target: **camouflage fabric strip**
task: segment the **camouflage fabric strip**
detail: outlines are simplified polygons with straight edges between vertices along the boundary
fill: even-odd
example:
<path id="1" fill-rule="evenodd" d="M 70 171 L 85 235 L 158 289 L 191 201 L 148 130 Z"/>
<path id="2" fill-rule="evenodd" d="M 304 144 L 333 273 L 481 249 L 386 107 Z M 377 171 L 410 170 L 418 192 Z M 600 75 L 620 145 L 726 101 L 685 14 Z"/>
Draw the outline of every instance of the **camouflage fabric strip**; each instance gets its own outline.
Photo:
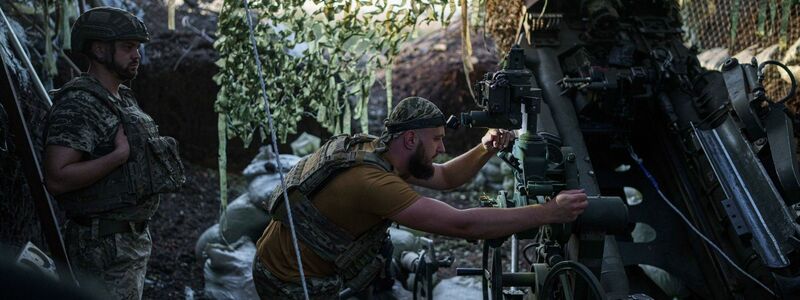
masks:
<path id="1" fill-rule="evenodd" d="M 370 230 L 366 232 L 354 242 L 350 243 L 346 249 L 339 254 L 335 261 L 336 268 L 345 273 L 343 278 L 351 278 L 361 270 L 353 269 L 365 265 L 366 261 L 359 261 L 359 259 L 363 260 L 365 256 L 371 258 L 379 253 L 382 243 L 388 238 L 387 230 L 391 223 L 390 221 L 385 221 L 380 224 L 373 226 Z"/>
<path id="2" fill-rule="evenodd" d="M 304 299 L 304 293 L 301 285 L 293 282 L 286 282 L 282 281 L 269 272 L 256 255 L 253 264 L 253 278 L 257 293 L 261 299 L 286 299 L 295 300 Z M 342 280 L 335 276 L 325 278 L 307 277 L 306 281 L 310 299 L 317 300 L 323 300 L 338 299 L 338 294 L 342 287 Z"/>
<path id="3" fill-rule="evenodd" d="M 328 261 L 335 261 L 343 253 L 348 250 L 348 246 L 353 242 L 353 237 L 338 226 L 331 226 L 332 222 L 315 208 L 309 200 L 297 200 L 292 202 L 294 215 L 296 220 L 295 225 L 299 238 L 308 246 L 312 248 L 322 258 Z M 306 197 L 300 193 L 293 193 L 292 198 Z"/>

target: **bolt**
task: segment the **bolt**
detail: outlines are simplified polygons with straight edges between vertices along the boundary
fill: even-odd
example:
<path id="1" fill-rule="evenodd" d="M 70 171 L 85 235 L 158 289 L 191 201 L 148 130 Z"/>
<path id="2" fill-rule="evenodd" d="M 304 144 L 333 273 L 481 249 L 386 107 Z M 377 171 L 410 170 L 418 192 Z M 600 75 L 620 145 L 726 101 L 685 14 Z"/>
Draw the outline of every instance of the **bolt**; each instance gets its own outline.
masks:
<path id="1" fill-rule="evenodd" d="M 573 153 L 569 153 L 566 159 L 567 159 L 568 162 L 574 162 L 576 158 L 575 154 Z"/>
<path id="2" fill-rule="evenodd" d="M 590 157 L 587 156 L 584 158 L 585 162 L 590 162 Z"/>
<path id="3" fill-rule="evenodd" d="M 755 141 L 755 144 L 759 146 L 763 146 L 765 144 L 766 140 L 764 138 L 760 138 Z"/>
<path id="4" fill-rule="evenodd" d="M 722 70 L 724 71 L 729 70 L 738 65 L 738 60 L 735 58 L 728 58 L 730 59 L 726 60 L 722 66 Z"/>
<path id="5" fill-rule="evenodd" d="M 589 170 L 588 172 L 589 176 L 594 176 L 595 172 L 593 170 Z"/>

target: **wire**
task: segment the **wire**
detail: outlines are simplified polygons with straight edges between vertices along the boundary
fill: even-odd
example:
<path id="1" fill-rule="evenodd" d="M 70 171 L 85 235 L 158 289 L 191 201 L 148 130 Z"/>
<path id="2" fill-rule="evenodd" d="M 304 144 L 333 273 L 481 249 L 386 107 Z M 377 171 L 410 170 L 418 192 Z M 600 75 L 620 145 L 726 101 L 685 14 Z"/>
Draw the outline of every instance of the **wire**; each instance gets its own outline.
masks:
<path id="1" fill-rule="evenodd" d="M 245 9 L 247 22 L 249 29 L 249 37 L 252 45 L 254 58 L 256 62 L 260 86 L 264 103 L 264 107 L 265 113 L 268 119 L 268 123 L 270 131 L 273 151 L 275 155 L 276 164 L 278 171 L 283 192 L 284 204 L 286 211 L 293 245 L 295 254 L 298 264 L 298 268 L 305 299 L 309 300 L 309 294 L 305 277 L 299 248 L 293 218 L 292 211 L 286 191 L 286 185 L 279 153 L 277 145 L 277 140 L 275 131 L 273 125 L 273 120 L 270 109 L 268 97 L 266 91 L 266 87 L 263 75 L 262 66 L 258 52 L 257 45 L 255 38 L 252 19 L 249 8 L 248 0 L 243 0 Z"/>
<path id="2" fill-rule="evenodd" d="M 795 78 L 791 70 L 787 66 L 780 62 L 772 60 L 768 60 L 761 63 L 758 67 L 758 73 L 761 75 L 759 79 L 763 79 L 763 72 L 762 74 L 763 68 L 767 65 L 774 65 L 779 67 L 783 69 L 787 74 L 789 78 L 791 83 L 791 87 L 787 95 L 777 102 L 782 103 L 793 98 L 795 94 L 797 87 L 797 83 Z"/>
<path id="3" fill-rule="evenodd" d="M 538 262 L 538 254 L 535 259 L 531 259 L 528 255 L 528 251 L 534 247 L 538 246 L 540 244 L 536 243 L 531 243 L 523 247 L 522 252 L 524 260 L 525 259 L 528 264 L 532 266 L 534 262 Z M 533 254 L 536 255 L 536 253 Z"/>
<path id="4" fill-rule="evenodd" d="M 654 177 L 643 164 L 643 160 L 635 153 L 631 144 L 628 148 L 631 158 L 636 162 L 644 174 L 656 190 L 662 200 L 674 211 L 678 214 L 681 218 L 690 228 L 693 232 L 699 236 L 710 246 L 717 252 L 732 266 L 738 271 L 761 287 L 773 296 L 777 295 L 763 283 L 745 271 L 740 267 L 712 241 L 698 230 L 688 219 L 664 194 L 660 188 L 658 183 Z"/>

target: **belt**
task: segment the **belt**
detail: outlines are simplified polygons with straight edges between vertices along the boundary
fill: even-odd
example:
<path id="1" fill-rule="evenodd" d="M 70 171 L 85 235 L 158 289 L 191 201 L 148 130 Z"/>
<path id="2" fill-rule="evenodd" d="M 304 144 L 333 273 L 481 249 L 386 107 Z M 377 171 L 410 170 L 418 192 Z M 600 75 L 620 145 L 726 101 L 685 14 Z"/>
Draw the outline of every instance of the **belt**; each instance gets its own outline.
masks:
<path id="1" fill-rule="evenodd" d="M 98 222 L 98 235 L 102 237 L 103 236 L 112 235 L 118 233 L 132 233 L 143 232 L 148 226 L 148 221 L 138 221 L 140 222 L 103 219 L 96 219 Z M 87 227 L 91 227 L 94 219 L 90 218 L 71 218 L 76 224 Z"/>

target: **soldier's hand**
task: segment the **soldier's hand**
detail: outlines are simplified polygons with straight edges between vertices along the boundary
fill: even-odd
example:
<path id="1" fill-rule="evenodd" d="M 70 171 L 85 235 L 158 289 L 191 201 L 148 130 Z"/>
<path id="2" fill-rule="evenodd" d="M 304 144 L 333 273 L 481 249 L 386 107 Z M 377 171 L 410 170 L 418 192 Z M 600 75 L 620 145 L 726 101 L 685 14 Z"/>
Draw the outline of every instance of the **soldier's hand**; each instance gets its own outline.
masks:
<path id="1" fill-rule="evenodd" d="M 502 129 L 490 129 L 483 137 L 481 141 L 484 148 L 488 151 L 494 153 L 499 151 L 505 148 L 514 140 L 515 136 L 514 132 Z"/>
<path id="2" fill-rule="evenodd" d="M 588 205 L 587 196 L 583 190 L 567 190 L 560 193 L 553 199 L 547 202 L 545 205 L 551 207 L 551 223 L 566 223 L 574 221 L 586 208 Z"/>
<path id="3" fill-rule="evenodd" d="M 128 140 L 122 125 L 120 125 L 117 130 L 114 142 L 115 146 L 114 152 L 120 160 L 120 164 L 125 162 L 128 158 L 130 151 Z"/>

